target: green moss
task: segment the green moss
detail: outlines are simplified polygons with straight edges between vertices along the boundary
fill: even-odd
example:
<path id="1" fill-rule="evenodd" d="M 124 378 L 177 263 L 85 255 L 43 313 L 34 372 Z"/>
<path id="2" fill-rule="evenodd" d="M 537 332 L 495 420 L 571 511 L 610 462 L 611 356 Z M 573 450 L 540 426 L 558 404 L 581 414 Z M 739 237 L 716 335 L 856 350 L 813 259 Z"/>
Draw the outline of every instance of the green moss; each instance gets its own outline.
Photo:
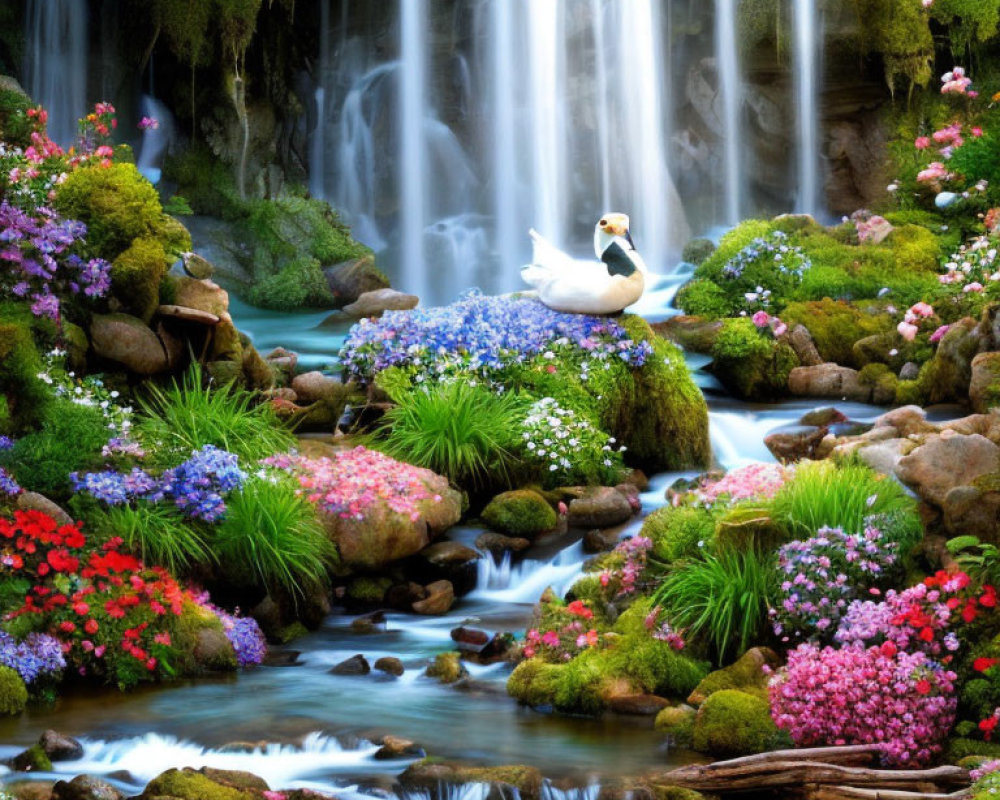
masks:
<path id="1" fill-rule="evenodd" d="M 22 92 L 3 87 L 0 91 L 0 140 L 14 146 L 25 148 L 30 145 L 30 136 L 33 130 L 33 126 L 26 114 L 27 110 L 32 106 L 30 98 Z"/>
<path id="2" fill-rule="evenodd" d="M 947 763 L 956 763 L 962 759 L 972 756 L 984 756 L 992 759 L 1000 757 L 1000 742 L 987 742 L 980 739 L 953 737 L 947 741 L 942 759 Z"/>
<path id="3" fill-rule="evenodd" d="M 537 707 L 552 705 L 561 672 L 565 669 L 563 665 L 548 664 L 539 658 L 532 658 L 521 662 L 514 670 L 508 679 L 506 687 L 511 697 L 526 705 Z"/>
<path id="4" fill-rule="evenodd" d="M 716 521 L 715 516 L 711 510 L 705 508 L 689 506 L 664 506 L 648 515 L 644 521 L 640 534 L 652 540 L 653 544 L 652 554 L 657 560 L 670 564 L 680 559 L 694 556 L 704 547 L 709 546 L 713 540 Z"/>
<path id="5" fill-rule="evenodd" d="M 695 710 L 688 706 L 675 706 L 662 709 L 657 715 L 654 722 L 655 729 L 671 737 L 673 746 L 678 748 L 690 747 L 694 730 Z"/>
<path id="6" fill-rule="evenodd" d="M 778 666 L 779 660 L 775 653 L 766 648 L 753 648 L 732 664 L 721 669 L 712 672 L 703 679 L 693 691 L 689 703 L 701 703 L 717 692 L 727 690 L 737 690 L 767 700 L 767 688 L 769 675 L 763 668 Z"/>
<path id="7" fill-rule="evenodd" d="M 852 347 L 853 343 L 864 337 L 885 332 L 893 328 L 891 317 L 884 313 L 872 314 L 845 302 L 827 298 L 816 301 L 790 303 L 782 313 L 781 317 L 790 327 L 800 323 L 808 329 L 823 360 L 851 367 L 860 366 L 856 361 Z"/>
<path id="8" fill-rule="evenodd" d="M 505 492 L 495 497 L 485 508 L 482 513 L 482 519 L 490 529 L 506 534 L 531 538 L 554 528 L 558 521 L 557 514 L 550 504 L 538 493 L 531 490 L 524 489 Z"/>
<path id="9" fill-rule="evenodd" d="M 200 674 L 206 670 L 213 672 L 231 672 L 237 669 L 236 655 L 232 648 L 222 649 L 212 654 L 212 659 L 207 659 L 205 653 L 199 653 L 201 660 L 195 656 L 202 631 L 211 631 L 223 637 L 225 634 L 222 623 L 218 616 L 202 606 L 192 603 L 185 603 L 180 615 L 172 618 L 170 628 L 171 638 L 177 655 L 172 663 L 173 668 L 178 676 L 188 676 Z"/>
<path id="10" fill-rule="evenodd" d="M 164 177 L 178 184 L 178 193 L 185 197 L 196 214 L 217 216 L 230 220 L 239 219 L 244 213 L 245 203 L 240 200 L 231 169 L 212 154 L 207 146 L 191 146 L 178 154 L 167 156 L 164 163 Z"/>
<path id="11" fill-rule="evenodd" d="M 282 311 L 291 311 L 308 307 L 331 308 L 335 303 L 318 260 L 309 256 L 303 256 L 288 262 L 275 274 L 262 278 L 251 285 L 247 297 L 251 303 L 260 307 Z"/>
<path id="12" fill-rule="evenodd" d="M 899 389 L 899 379 L 886 365 L 879 363 L 871 363 L 862 368 L 859 373 L 858 379 L 860 384 L 873 387 L 872 402 L 880 404 L 890 404 L 895 402 Z"/>
<path id="13" fill-rule="evenodd" d="M 37 376 L 42 370 L 42 362 L 31 331 L 30 322 L 22 317 L 13 319 L 5 315 L 0 315 L 0 394 L 5 400 L 7 421 L 2 429 L 7 434 L 19 434 L 37 424 L 48 401 L 48 393 L 45 386 Z"/>
<path id="14" fill-rule="evenodd" d="M 360 603 L 373 605 L 381 603 L 387 590 L 391 587 L 393 582 L 390 578 L 383 576 L 378 577 L 372 576 L 358 576 L 350 581 L 347 588 L 347 598 Z"/>
<path id="15" fill-rule="evenodd" d="M 771 718 L 769 705 L 766 700 L 737 690 L 726 689 L 713 693 L 700 708 L 695 720 L 692 743 L 695 750 L 721 757 L 734 757 L 762 752 L 770 748 L 778 737 L 778 730 Z"/>
<path id="16" fill-rule="evenodd" d="M 185 767 L 185 769 L 172 769 L 160 774 L 149 783 L 140 797 L 147 798 L 169 797 L 178 800 L 257 800 L 259 793 L 217 783 L 200 772 Z"/>
<path id="17" fill-rule="evenodd" d="M 159 303 L 160 295 L 160 285 L 170 265 L 162 244 L 157 239 L 147 238 L 134 239 L 130 246 L 113 261 L 111 274 L 113 295 L 122 302 L 126 311 L 148 323 Z"/>
<path id="18" fill-rule="evenodd" d="M 713 363 L 713 372 L 725 386 L 742 398 L 760 400 L 774 399 L 783 396 L 786 392 L 788 376 L 793 368 L 799 365 L 798 359 L 789 345 L 772 337 L 768 331 L 760 331 L 749 318 L 733 318 L 725 321 L 712 349 Z"/>
<path id="19" fill-rule="evenodd" d="M 11 762 L 11 766 L 18 772 L 48 772 L 53 770 L 52 762 L 42 746 L 36 743 L 24 751 L 14 757 Z"/>
<path id="20" fill-rule="evenodd" d="M 684 247 L 682 253 L 682 260 L 696 266 L 700 265 L 712 255 L 716 249 L 716 245 L 712 240 L 705 238 L 696 238 L 689 241 Z"/>
<path id="21" fill-rule="evenodd" d="M 27 688 L 17 672 L 12 668 L 5 666 L 0 666 L 0 715 L 16 715 L 21 713 L 26 707 L 28 696 Z"/>
<path id="22" fill-rule="evenodd" d="M 684 285 L 678 292 L 674 303 L 687 314 L 702 317 L 711 320 L 719 319 L 730 315 L 733 309 L 732 304 L 725 291 L 713 281 L 706 279 L 696 279 Z"/>
<path id="23" fill-rule="evenodd" d="M 134 165 L 127 163 L 116 163 L 106 168 L 91 166 L 72 171 L 57 190 L 54 207 L 65 216 L 84 222 L 88 227 L 87 254 L 113 260 L 129 248 L 136 238 L 158 239 L 168 252 L 175 252 L 174 247 L 181 243 L 176 221 L 164 214 L 156 190 L 138 171 Z M 183 237 L 187 245 L 184 249 L 190 249 L 190 237 Z"/>
<path id="24" fill-rule="evenodd" d="M 933 41 L 928 23 L 929 17 L 919 4 L 901 4 L 893 0 L 852 0 L 859 20 L 864 22 L 858 27 L 863 52 L 881 54 L 883 58 L 886 82 L 892 92 L 901 83 L 900 78 L 911 84 L 926 86 L 932 76 L 932 65 L 934 54 Z"/>
<path id="25" fill-rule="evenodd" d="M 754 549 L 760 552 L 766 552 L 775 548 L 787 541 L 787 537 L 781 526 L 774 520 L 769 507 L 760 503 L 742 502 L 725 510 L 717 518 L 713 540 L 715 551 L 727 548 L 743 551 Z"/>
<path id="26" fill-rule="evenodd" d="M 446 652 L 437 654 L 434 661 L 427 668 L 425 674 L 429 677 L 437 679 L 440 683 L 451 684 L 466 676 L 467 671 L 462 663 L 460 654 L 456 652 Z"/>

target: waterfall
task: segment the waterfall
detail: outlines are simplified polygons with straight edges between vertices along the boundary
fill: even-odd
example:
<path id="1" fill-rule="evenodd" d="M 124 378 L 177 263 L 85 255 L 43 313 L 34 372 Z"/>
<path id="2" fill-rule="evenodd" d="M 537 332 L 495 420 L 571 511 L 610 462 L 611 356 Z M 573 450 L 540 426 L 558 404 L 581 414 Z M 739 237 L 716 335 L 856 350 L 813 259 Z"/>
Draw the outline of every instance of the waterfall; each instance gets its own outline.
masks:
<path id="1" fill-rule="evenodd" d="M 26 0 L 26 53 L 25 66 L 26 88 L 33 101 L 45 107 L 49 112 L 48 130 L 50 137 L 60 145 L 69 146 L 77 137 L 77 119 L 87 114 L 87 53 L 88 17 L 87 0 Z"/>
<path id="2" fill-rule="evenodd" d="M 143 95 L 140 100 L 140 110 L 142 115 L 156 120 L 157 126 L 143 130 L 141 142 L 136 159 L 136 167 L 151 183 L 157 184 L 161 178 L 163 157 L 174 136 L 175 127 L 173 116 L 166 105 L 151 95 Z"/>
<path id="3" fill-rule="evenodd" d="M 426 101 L 425 73 L 426 67 L 426 41 L 424 24 L 428 13 L 425 0 L 401 0 L 401 43 L 400 134 L 401 138 L 400 157 L 401 247 L 409 286 L 421 297 L 428 297 L 428 287 L 424 254 L 425 196 L 427 178 L 424 127 L 424 117 Z"/>
<path id="4" fill-rule="evenodd" d="M 816 0 L 796 0 L 793 4 L 796 91 L 798 187 L 796 211 L 815 215 L 823 209 L 820 194 L 818 167 L 819 162 L 818 83 L 820 38 L 818 31 Z"/>
<path id="5" fill-rule="evenodd" d="M 532 189 L 535 210 L 533 224 L 550 240 L 560 244 L 564 242 L 565 207 L 563 197 L 565 187 L 564 162 L 566 146 L 565 139 L 565 101 L 564 77 L 560 68 L 564 62 L 562 55 L 560 4 L 554 0 L 547 0 L 535 5 L 528 25 L 530 85 L 530 111 L 534 185 Z"/>
<path id="6" fill-rule="evenodd" d="M 722 108 L 721 120 L 724 151 L 723 164 L 724 222 L 732 226 L 740 220 L 743 204 L 743 177 L 740 151 L 742 134 L 740 125 L 741 117 L 742 93 L 738 54 L 739 46 L 737 37 L 735 13 L 737 0 L 716 0 L 715 40 L 719 90 Z"/>
<path id="7" fill-rule="evenodd" d="M 330 0 L 321 0 L 319 72 L 321 78 L 314 92 L 315 112 L 316 116 L 315 125 L 311 133 L 309 144 L 310 148 L 309 163 L 309 188 L 312 195 L 321 198 L 326 198 L 325 176 L 326 168 L 326 92 L 323 82 L 331 67 L 330 38 Z"/>

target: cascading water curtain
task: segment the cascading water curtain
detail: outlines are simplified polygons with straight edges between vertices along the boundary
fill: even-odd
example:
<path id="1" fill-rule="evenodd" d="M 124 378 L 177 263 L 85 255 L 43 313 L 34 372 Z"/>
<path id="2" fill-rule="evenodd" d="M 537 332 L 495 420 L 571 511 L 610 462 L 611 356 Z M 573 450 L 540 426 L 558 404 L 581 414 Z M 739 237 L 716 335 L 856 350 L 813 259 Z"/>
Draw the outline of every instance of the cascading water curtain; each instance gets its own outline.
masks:
<path id="1" fill-rule="evenodd" d="M 822 214 L 823 208 L 820 187 L 820 147 L 818 98 L 822 40 L 816 6 L 816 0 L 792 0 L 792 12 L 794 20 L 795 64 L 794 80 L 796 85 L 798 186 L 796 211 L 816 215 Z"/>
<path id="2" fill-rule="evenodd" d="M 724 148 L 723 163 L 724 223 L 734 225 L 740 220 L 744 203 L 744 180 L 741 155 L 741 110 L 743 94 L 738 55 L 739 45 L 737 38 L 736 19 L 737 0 L 716 0 L 715 38 L 719 88 L 722 110 L 721 119 Z"/>
<path id="3" fill-rule="evenodd" d="M 427 63 L 425 26 L 429 13 L 430 0 L 400 0 L 401 57 L 400 123 L 401 250 L 409 285 L 421 297 L 428 297 L 430 288 L 424 251 L 425 205 L 426 187 L 424 119 L 426 101 L 426 73 Z"/>

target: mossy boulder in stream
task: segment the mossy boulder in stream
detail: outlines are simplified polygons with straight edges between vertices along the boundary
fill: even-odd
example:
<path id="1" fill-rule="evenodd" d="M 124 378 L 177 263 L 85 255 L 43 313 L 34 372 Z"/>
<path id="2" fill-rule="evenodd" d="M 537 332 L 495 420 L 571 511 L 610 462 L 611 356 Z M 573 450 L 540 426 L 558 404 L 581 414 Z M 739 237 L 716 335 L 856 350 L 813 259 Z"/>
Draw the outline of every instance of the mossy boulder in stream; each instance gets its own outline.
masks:
<path id="1" fill-rule="evenodd" d="M 6 666 L 0 666 L 0 715 L 17 715 L 23 711 L 27 703 L 28 693 L 24 682 L 16 671 Z"/>
<path id="2" fill-rule="evenodd" d="M 268 784 L 257 776 L 242 772 L 219 770 L 196 770 L 189 768 L 183 769 L 172 769 L 160 774 L 151 781 L 140 796 L 141 800 L 149 800 L 168 797 L 178 800 L 260 800 L 263 792 L 268 791 Z"/>
<path id="3" fill-rule="evenodd" d="M 696 715 L 692 735 L 692 745 L 695 750 L 719 757 L 734 757 L 762 752 L 772 747 L 779 738 L 779 732 L 771 717 L 768 701 L 736 689 L 726 689 L 714 693 L 703 703 Z"/>
<path id="4" fill-rule="evenodd" d="M 445 762 L 436 762 L 426 759 L 409 766 L 399 777 L 399 781 L 405 788 L 424 789 L 433 792 L 438 791 L 442 785 L 455 785 L 473 783 L 489 783 L 512 789 L 516 789 L 522 800 L 537 800 L 541 795 L 543 781 L 541 772 L 536 767 L 520 765 L 507 765 L 491 767 L 475 767 Z"/>
<path id="5" fill-rule="evenodd" d="M 792 370 L 800 364 L 791 345 L 772 336 L 769 328 L 759 329 L 750 319 L 744 318 L 726 319 L 712 348 L 713 363 L 712 371 L 727 388 L 741 398 L 753 400 L 771 400 L 784 396 L 787 392 L 788 378 Z"/>
<path id="6" fill-rule="evenodd" d="M 555 510 L 538 492 L 528 489 L 522 489 L 502 493 L 494 498 L 482 511 L 482 519 L 490 529 L 504 534 L 533 538 L 539 534 L 554 529 L 558 520 Z"/>

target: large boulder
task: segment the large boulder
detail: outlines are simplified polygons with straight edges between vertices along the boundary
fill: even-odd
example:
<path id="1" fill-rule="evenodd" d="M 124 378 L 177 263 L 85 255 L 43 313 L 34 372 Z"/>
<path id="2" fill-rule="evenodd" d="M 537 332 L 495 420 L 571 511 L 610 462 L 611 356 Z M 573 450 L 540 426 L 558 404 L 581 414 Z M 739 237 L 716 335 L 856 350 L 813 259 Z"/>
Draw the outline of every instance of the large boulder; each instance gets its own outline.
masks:
<path id="1" fill-rule="evenodd" d="M 125 796 L 122 792 L 108 782 L 94 776 L 78 775 L 70 781 L 57 781 L 52 790 L 52 800 L 122 800 Z"/>
<path id="2" fill-rule="evenodd" d="M 535 490 L 521 489 L 501 493 L 492 499 L 482 512 L 482 519 L 491 530 L 516 537 L 533 538 L 542 533 L 554 529 L 558 521 L 556 512 L 545 498 Z"/>
<path id="3" fill-rule="evenodd" d="M 948 492 L 956 487 L 971 484 L 976 478 L 997 471 L 1000 466 L 1000 447 L 980 434 L 964 435 L 949 431 L 942 434 L 929 436 L 923 444 L 899 460 L 896 470 L 897 475 L 903 482 L 912 486 L 921 497 L 939 508 L 943 506 Z"/>
<path id="4" fill-rule="evenodd" d="M 408 294 L 389 288 L 384 288 L 362 293 L 356 301 L 343 307 L 343 311 L 351 316 L 356 318 L 377 317 L 390 310 L 410 310 L 417 306 L 419 299 L 416 295 Z"/>
<path id="5" fill-rule="evenodd" d="M 334 297 L 337 306 L 342 307 L 357 301 L 362 294 L 389 287 L 389 282 L 385 275 L 376 267 L 374 256 L 369 254 L 355 259 L 328 267 L 323 270 L 331 293 Z"/>
<path id="6" fill-rule="evenodd" d="M 778 730 L 771 717 L 769 704 L 767 700 L 736 689 L 725 689 L 711 694 L 701 706 L 696 714 L 692 736 L 692 743 L 695 750 L 718 757 L 735 757 L 762 752 L 772 747 L 779 734 Z"/>
<path id="7" fill-rule="evenodd" d="M 861 402 L 869 402 L 872 391 L 871 386 L 866 386 L 861 383 L 857 371 L 831 362 L 818 365 L 794 367 L 790 372 L 788 378 L 788 389 L 791 394 L 798 396 L 830 398 Z"/>
<path id="8" fill-rule="evenodd" d="M 77 760 L 83 757 L 84 752 L 82 744 L 78 740 L 48 728 L 40 737 L 38 743 L 52 762 Z"/>
<path id="9" fill-rule="evenodd" d="M 98 357 L 120 364 L 134 374 L 145 377 L 166 371 L 170 366 L 169 354 L 164 344 L 157 336 L 141 319 L 126 314 L 115 313 L 104 315 L 93 315 L 90 328 L 90 338 L 93 351 Z"/>
<path id="10" fill-rule="evenodd" d="M 986 412 L 989 408 L 1000 405 L 1000 352 L 991 351 L 977 354 L 971 362 L 971 378 L 969 388 L 969 398 L 974 409 L 979 412 Z"/>
<path id="11" fill-rule="evenodd" d="M 571 527 L 591 529 L 611 527 L 628 521 L 634 513 L 633 507 L 626 495 L 612 487 L 593 487 L 586 490 L 583 495 L 570 501 L 568 509 L 568 523 Z"/>

